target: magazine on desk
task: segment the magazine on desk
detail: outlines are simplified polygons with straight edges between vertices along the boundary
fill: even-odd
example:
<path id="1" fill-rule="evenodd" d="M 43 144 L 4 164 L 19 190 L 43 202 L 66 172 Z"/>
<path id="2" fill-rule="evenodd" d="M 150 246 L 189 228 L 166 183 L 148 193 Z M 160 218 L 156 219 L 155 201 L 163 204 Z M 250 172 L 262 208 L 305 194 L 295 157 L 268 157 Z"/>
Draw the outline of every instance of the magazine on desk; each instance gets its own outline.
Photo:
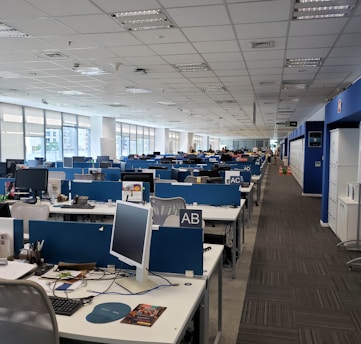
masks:
<path id="1" fill-rule="evenodd" d="M 151 305 L 147 304 L 138 304 L 131 312 L 127 314 L 125 318 L 120 322 L 124 323 L 151 327 L 154 323 L 161 315 L 166 309 L 167 307 Z"/>

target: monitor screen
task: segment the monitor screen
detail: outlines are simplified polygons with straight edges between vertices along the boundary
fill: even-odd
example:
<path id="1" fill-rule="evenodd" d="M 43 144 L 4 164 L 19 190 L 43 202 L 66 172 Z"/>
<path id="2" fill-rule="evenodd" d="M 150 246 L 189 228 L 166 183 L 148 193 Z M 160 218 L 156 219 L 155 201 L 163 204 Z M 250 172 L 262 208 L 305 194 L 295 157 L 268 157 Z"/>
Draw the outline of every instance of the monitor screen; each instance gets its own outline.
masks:
<path id="1" fill-rule="evenodd" d="M 136 267 L 136 278 L 122 278 L 117 282 L 125 288 L 133 293 L 148 289 L 148 277 L 149 257 L 152 228 L 152 208 L 147 206 L 134 203 L 121 201 L 117 201 L 112 231 L 110 247 L 110 254 L 116 257 L 124 263 Z"/>
<path id="2" fill-rule="evenodd" d="M 108 168 L 112 167 L 112 162 L 108 161 L 101 161 L 99 164 L 100 168 Z"/>
<path id="3" fill-rule="evenodd" d="M 72 168 L 73 166 L 73 158 L 71 157 L 64 157 L 63 162 L 63 167 Z"/>
<path id="4" fill-rule="evenodd" d="M 16 170 L 15 177 L 15 188 L 20 189 L 29 190 L 35 196 L 41 196 L 42 192 L 47 192 L 48 182 L 48 169 L 44 168 L 30 168 L 26 169 L 20 169 Z"/>
<path id="5" fill-rule="evenodd" d="M 154 191 L 154 175 L 153 173 L 133 172 L 121 172 L 121 181 L 137 181 L 148 182 L 150 186 L 150 192 L 153 193 Z"/>
<path id="6" fill-rule="evenodd" d="M 7 169 L 6 162 L 0 162 L 0 177 L 6 177 L 7 175 Z"/>
<path id="7" fill-rule="evenodd" d="M 11 215 L 10 208 L 8 203 L 0 203 L 0 217 L 11 217 Z"/>
<path id="8" fill-rule="evenodd" d="M 101 156 L 97 156 L 96 161 L 97 162 L 99 163 L 105 161 L 110 161 L 110 156 L 108 155 L 103 155 Z"/>

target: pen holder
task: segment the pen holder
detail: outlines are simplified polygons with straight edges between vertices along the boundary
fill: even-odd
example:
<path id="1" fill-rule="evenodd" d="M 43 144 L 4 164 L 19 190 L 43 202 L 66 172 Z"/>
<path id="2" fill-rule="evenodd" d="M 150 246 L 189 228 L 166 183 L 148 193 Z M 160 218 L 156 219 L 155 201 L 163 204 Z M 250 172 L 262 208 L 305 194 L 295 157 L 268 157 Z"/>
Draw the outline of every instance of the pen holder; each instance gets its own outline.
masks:
<path id="1" fill-rule="evenodd" d="M 40 265 L 42 264 L 41 251 L 34 249 L 32 249 L 32 248 L 28 250 L 28 261 L 32 264 L 37 263 L 35 264 Z"/>

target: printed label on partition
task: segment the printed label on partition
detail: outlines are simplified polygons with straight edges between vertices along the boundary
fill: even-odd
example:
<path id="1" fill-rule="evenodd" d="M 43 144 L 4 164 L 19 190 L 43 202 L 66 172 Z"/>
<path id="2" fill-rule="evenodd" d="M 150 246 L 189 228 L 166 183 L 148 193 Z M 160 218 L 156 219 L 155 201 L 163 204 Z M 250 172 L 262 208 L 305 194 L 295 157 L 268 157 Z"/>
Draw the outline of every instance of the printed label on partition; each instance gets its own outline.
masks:
<path id="1" fill-rule="evenodd" d="M 240 176 L 230 176 L 230 180 L 229 184 L 238 184 L 238 185 L 242 183 L 243 178 Z"/>
<path id="2" fill-rule="evenodd" d="M 201 228 L 202 226 L 202 210 L 188 209 L 180 209 L 180 227 L 190 227 Z"/>

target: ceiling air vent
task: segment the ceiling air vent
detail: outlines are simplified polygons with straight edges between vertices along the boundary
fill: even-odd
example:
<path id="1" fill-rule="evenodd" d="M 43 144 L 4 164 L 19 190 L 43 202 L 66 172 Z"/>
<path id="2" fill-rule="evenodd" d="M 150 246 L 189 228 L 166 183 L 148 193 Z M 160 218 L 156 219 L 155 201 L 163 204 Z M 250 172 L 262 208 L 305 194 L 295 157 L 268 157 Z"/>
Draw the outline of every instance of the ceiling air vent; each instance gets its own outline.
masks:
<path id="1" fill-rule="evenodd" d="M 47 59 L 50 60 L 60 60 L 68 58 L 69 57 L 59 52 L 47 52 L 49 53 L 45 53 L 41 54 L 42 57 Z"/>
<path id="2" fill-rule="evenodd" d="M 234 104 L 237 102 L 234 100 L 216 100 L 216 103 L 219 104 Z"/>
<path id="3" fill-rule="evenodd" d="M 255 49 L 262 48 L 273 48 L 275 44 L 274 45 L 274 41 L 261 41 L 257 42 L 251 42 L 250 44 L 251 48 Z"/>

